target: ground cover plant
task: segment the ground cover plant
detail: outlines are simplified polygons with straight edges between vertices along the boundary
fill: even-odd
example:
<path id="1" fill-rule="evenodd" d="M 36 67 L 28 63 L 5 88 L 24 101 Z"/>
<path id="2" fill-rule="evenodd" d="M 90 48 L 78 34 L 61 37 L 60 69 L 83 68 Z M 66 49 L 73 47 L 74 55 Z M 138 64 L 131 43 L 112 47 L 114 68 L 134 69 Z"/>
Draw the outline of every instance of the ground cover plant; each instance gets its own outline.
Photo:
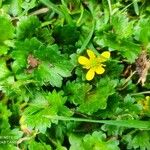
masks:
<path id="1" fill-rule="evenodd" d="M 150 67 L 150 1 L 148 0 L 23 0 L 0 0 L 0 150 L 106 150 L 124 150 L 129 149 L 146 150 L 150 150 L 150 77 L 149 73 Z"/>

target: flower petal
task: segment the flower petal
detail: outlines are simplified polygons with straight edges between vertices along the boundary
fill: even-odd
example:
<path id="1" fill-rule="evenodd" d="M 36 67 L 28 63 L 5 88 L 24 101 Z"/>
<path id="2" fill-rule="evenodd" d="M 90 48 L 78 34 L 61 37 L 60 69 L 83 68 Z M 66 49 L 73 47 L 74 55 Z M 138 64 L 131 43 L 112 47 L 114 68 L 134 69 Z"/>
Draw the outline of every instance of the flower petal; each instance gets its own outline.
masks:
<path id="1" fill-rule="evenodd" d="M 86 79 L 90 81 L 91 80 L 94 78 L 95 72 L 93 68 L 92 68 L 87 72 L 86 77 Z"/>
<path id="2" fill-rule="evenodd" d="M 91 50 L 87 50 L 87 53 L 90 59 L 95 59 L 96 56 L 95 55 L 93 51 Z"/>
<path id="3" fill-rule="evenodd" d="M 90 63 L 89 59 L 83 56 L 81 56 L 78 58 L 78 62 L 82 65 L 88 65 Z"/>
<path id="4" fill-rule="evenodd" d="M 102 74 L 106 71 L 105 70 L 102 66 L 99 66 L 95 68 L 95 72 L 98 74 Z"/>
<path id="5" fill-rule="evenodd" d="M 101 62 L 105 62 L 106 60 L 110 58 L 110 52 L 108 51 L 103 52 L 98 58 L 100 63 Z"/>

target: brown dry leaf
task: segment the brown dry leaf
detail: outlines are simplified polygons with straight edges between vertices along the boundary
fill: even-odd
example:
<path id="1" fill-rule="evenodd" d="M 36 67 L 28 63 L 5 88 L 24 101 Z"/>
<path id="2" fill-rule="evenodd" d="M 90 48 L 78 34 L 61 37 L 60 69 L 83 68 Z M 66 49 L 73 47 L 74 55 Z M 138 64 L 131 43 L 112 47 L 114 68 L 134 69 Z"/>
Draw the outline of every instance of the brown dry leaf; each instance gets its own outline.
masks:
<path id="1" fill-rule="evenodd" d="M 31 73 L 35 67 L 36 68 L 39 64 L 39 60 L 32 55 L 30 54 L 27 59 L 28 65 L 29 65 L 28 70 L 29 73 Z"/>
<path id="2" fill-rule="evenodd" d="M 124 71 L 122 75 L 125 77 L 131 76 L 130 75 L 132 72 L 132 65 L 130 65 L 128 66 L 127 67 Z"/>
<path id="3" fill-rule="evenodd" d="M 141 81 L 142 86 L 144 86 L 148 73 L 148 72 L 150 68 L 150 61 L 147 57 L 147 55 L 146 51 L 142 51 L 142 52 L 136 61 L 136 71 L 139 76 L 139 79 L 137 83 L 140 83 Z"/>

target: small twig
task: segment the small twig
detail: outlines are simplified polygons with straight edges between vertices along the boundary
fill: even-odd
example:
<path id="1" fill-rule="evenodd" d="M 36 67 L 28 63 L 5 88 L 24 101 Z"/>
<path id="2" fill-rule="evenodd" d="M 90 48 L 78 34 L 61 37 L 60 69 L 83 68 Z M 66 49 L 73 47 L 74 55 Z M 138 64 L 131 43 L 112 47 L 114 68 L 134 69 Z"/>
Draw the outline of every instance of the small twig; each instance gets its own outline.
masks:
<path id="1" fill-rule="evenodd" d="M 49 8 L 45 7 L 46 8 L 42 8 L 31 13 L 28 15 L 39 15 L 45 13 L 47 13 L 49 10 Z"/>
<path id="2" fill-rule="evenodd" d="M 132 77 L 136 72 L 137 71 L 135 71 L 131 73 L 131 75 L 127 78 L 122 86 L 123 87 L 121 87 L 117 90 L 124 90 L 122 89 L 126 88 L 127 84 Z"/>
<path id="3" fill-rule="evenodd" d="M 27 141 L 31 139 L 30 137 L 24 137 L 20 139 L 17 141 L 17 148 L 20 150 L 21 150 L 19 146 L 22 142 Z"/>
<path id="4" fill-rule="evenodd" d="M 46 8 L 42 8 L 30 13 L 29 16 L 36 15 L 38 15 L 46 13 L 49 11 L 49 8 L 45 7 Z M 18 17 L 12 17 L 11 20 L 13 21 L 14 20 L 18 20 L 20 18 Z"/>
<path id="5" fill-rule="evenodd" d="M 145 91 L 141 92 L 130 94 L 131 96 L 138 95 L 146 94 L 150 94 L 150 91 Z"/>

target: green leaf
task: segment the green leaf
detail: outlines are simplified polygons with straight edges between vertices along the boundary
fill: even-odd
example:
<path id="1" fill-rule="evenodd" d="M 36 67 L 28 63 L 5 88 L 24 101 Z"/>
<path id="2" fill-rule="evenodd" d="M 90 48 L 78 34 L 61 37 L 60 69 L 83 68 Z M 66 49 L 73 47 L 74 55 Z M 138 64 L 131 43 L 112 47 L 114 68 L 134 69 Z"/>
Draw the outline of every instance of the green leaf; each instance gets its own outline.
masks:
<path id="1" fill-rule="evenodd" d="M 31 9 L 35 7 L 37 4 L 37 0 L 31 0 L 29 1 L 24 1 L 21 6 L 24 10 L 25 8 L 25 12 L 27 12 Z"/>
<path id="2" fill-rule="evenodd" d="M 11 19 L 5 16 L 1 16 L 0 14 L 0 34 L 1 32 L 0 41 L 0 55 L 7 54 L 8 49 L 9 51 L 9 46 L 5 43 L 6 41 L 12 39 L 14 36 L 14 28 L 10 20 Z"/>
<path id="3" fill-rule="evenodd" d="M 71 102 L 78 106 L 77 110 L 83 113 L 91 114 L 99 110 L 100 109 L 105 109 L 107 105 L 107 100 L 108 96 L 112 95 L 115 91 L 114 89 L 116 85 L 116 81 L 115 80 L 111 80 L 108 78 L 103 78 L 105 79 L 101 79 L 99 83 L 97 85 L 97 89 L 93 90 L 92 91 L 92 86 L 89 84 L 74 82 L 70 83 L 69 81 L 66 86 L 65 88 L 64 86 L 65 94 L 70 98 L 68 98 L 70 102 Z"/>
<path id="4" fill-rule="evenodd" d="M 50 63 L 43 63 L 39 65 L 38 70 L 35 70 L 34 75 L 34 79 L 36 80 L 41 84 L 46 85 L 50 83 L 52 86 L 61 87 L 63 78 L 58 74 L 56 70 L 50 67 Z"/>
<path id="5" fill-rule="evenodd" d="M 135 28 L 135 38 L 138 40 L 146 47 L 148 46 L 149 48 L 150 34 L 150 19 L 149 18 L 145 19 L 147 18 L 141 18 L 138 23 L 136 27 Z"/>
<path id="6" fill-rule="evenodd" d="M 127 61 L 131 63 L 135 62 L 135 61 L 137 58 L 139 54 L 141 49 L 139 45 L 133 42 L 133 39 L 129 38 L 131 39 L 120 39 L 118 40 L 116 35 L 115 35 L 111 33 L 105 33 L 105 34 L 100 36 L 96 36 L 95 39 L 94 39 L 97 44 L 103 47 L 107 47 L 111 50 L 115 50 L 119 52 L 123 57 L 127 58 Z"/>
<path id="7" fill-rule="evenodd" d="M 52 36 L 52 30 L 49 29 L 45 27 L 46 28 L 40 28 L 38 31 L 37 38 L 44 43 L 49 44 L 53 44 L 54 42 L 54 38 Z"/>
<path id="8" fill-rule="evenodd" d="M 138 114 L 140 114 L 141 110 L 139 106 L 136 102 L 134 98 L 129 95 L 128 95 L 124 98 L 124 102 L 122 103 L 120 103 L 120 114 L 125 114 L 126 113 L 129 118 L 138 118 Z"/>
<path id="9" fill-rule="evenodd" d="M 51 127 L 51 123 L 57 123 L 57 121 L 48 119 L 42 116 L 49 115 L 57 115 L 62 114 L 66 116 L 70 116 L 72 114 L 70 110 L 65 106 L 64 107 L 65 100 L 66 102 L 66 97 L 61 96 L 64 94 L 62 92 L 56 93 L 58 92 L 54 91 L 51 93 L 36 93 L 36 95 L 34 99 L 30 104 L 31 105 L 27 107 L 24 112 L 23 115 L 25 119 L 24 125 L 25 124 L 27 124 L 28 127 L 32 129 L 35 128 L 35 129 L 41 131 L 39 132 L 45 133 L 47 128 Z"/>
<path id="10" fill-rule="evenodd" d="M 93 135 L 86 135 L 83 139 L 84 143 L 83 141 L 84 148 L 85 150 L 87 149 L 91 149 L 95 150 L 99 149 L 112 150 L 119 150 L 118 143 L 119 145 L 119 141 L 111 139 L 107 141 L 104 139 L 106 139 L 106 135 L 101 132 L 96 132 L 96 131 L 91 134 Z"/>
<path id="11" fill-rule="evenodd" d="M 51 85 L 54 86 L 61 87 L 62 83 L 62 81 L 63 77 L 67 77 L 71 76 L 71 72 L 73 68 L 73 66 L 70 60 L 64 55 L 60 54 L 59 50 L 57 45 L 48 46 L 48 47 L 44 49 L 41 48 L 42 53 L 39 52 L 35 53 L 35 57 L 36 56 L 40 59 L 44 61 L 45 59 L 45 64 L 44 62 L 40 64 L 38 69 L 36 70 L 35 71 L 35 78 L 36 78 L 43 83 L 42 84 L 50 82 Z"/>
<path id="12" fill-rule="evenodd" d="M 117 115 L 118 115 L 119 100 L 120 101 L 122 101 L 122 98 L 117 92 L 112 95 L 110 96 L 109 97 L 107 101 L 107 106 L 105 110 L 99 110 L 98 113 L 99 117 L 103 118 L 104 119 L 109 118 L 113 118 Z"/>
<path id="13" fill-rule="evenodd" d="M 0 14 L 0 34 L 1 32 L 0 40 L 0 44 L 9 39 L 12 39 L 14 34 L 14 28 L 9 18 L 7 17 L 1 16 Z"/>
<path id="14" fill-rule="evenodd" d="M 7 52 L 9 49 L 10 48 L 6 45 L 2 43 L 1 42 L 0 49 L 0 55 L 8 54 L 7 53 Z"/>
<path id="15" fill-rule="evenodd" d="M 22 0 L 11 0 L 9 9 L 9 13 L 13 15 L 13 16 L 17 16 L 21 14 L 22 10 L 21 6 L 22 2 Z"/>
<path id="16" fill-rule="evenodd" d="M 68 96 L 69 102 L 74 103 L 72 104 L 78 105 L 84 103 L 85 98 L 88 92 L 92 89 L 92 85 L 84 83 L 78 82 L 80 83 L 73 81 L 75 82 L 67 82 L 66 86 L 64 87 L 65 95 L 66 95 Z"/>
<path id="17" fill-rule="evenodd" d="M 70 134 L 69 137 L 69 141 L 70 145 L 71 145 L 69 150 L 74 150 L 78 149 L 79 150 L 85 150 L 82 143 L 82 137 L 83 136 L 79 135 Z"/>
<path id="18" fill-rule="evenodd" d="M 116 78 L 120 77 L 123 71 L 124 67 L 121 63 L 120 65 L 117 61 L 113 61 L 111 60 L 106 62 L 106 66 L 108 66 L 106 70 L 106 74 L 108 74 L 110 78 Z"/>
<path id="19" fill-rule="evenodd" d="M 4 59 L 0 59 L 0 73 L 1 71 L 0 76 L 0 81 L 9 76 L 10 74 L 10 72 L 7 67 L 6 62 Z"/>
<path id="20" fill-rule="evenodd" d="M 74 25 L 64 25 L 63 27 L 59 26 L 54 29 L 53 35 L 56 41 L 57 42 L 63 45 L 64 44 L 69 44 L 73 45 L 78 41 L 80 32 L 78 31 L 76 26 Z"/>
<path id="21" fill-rule="evenodd" d="M 125 127 L 123 127 L 111 125 L 110 125 L 105 124 L 101 127 L 104 132 L 107 132 L 107 135 L 110 136 L 117 136 L 120 135 L 121 137 L 125 129 Z"/>
<path id="22" fill-rule="evenodd" d="M 46 144 L 42 142 L 42 143 L 31 140 L 33 141 L 29 142 L 28 150 L 29 149 L 30 150 L 34 150 L 38 148 L 38 149 L 43 150 L 51 150 L 52 149 L 51 146 Z"/>
<path id="23" fill-rule="evenodd" d="M 11 112 L 11 111 L 7 109 L 7 105 L 6 107 L 3 103 L 0 103 L 0 122 L 1 120 L 0 129 L 0 134 L 1 136 L 4 132 L 5 134 L 7 130 L 8 131 L 10 127 L 8 117 L 10 117 L 12 113 Z"/>
<path id="24" fill-rule="evenodd" d="M 128 149 L 130 149 L 135 148 L 133 149 L 148 150 L 150 147 L 150 131 L 137 131 L 136 133 L 136 131 L 133 133 L 129 133 L 123 137 L 123 142 L 124 140 L 127 144 Z"/>
<path id="25" fill-rule="evenodd" d="M 12 67 L 14 72 L 18 74 L 19 73 L 21 72 L 30 78 L 32 78 L 37 81 L 37 83 L 41 85 L 46 84 L 44 85 L 50 84 L 53 86 L 61 87 L 63 78 L 71 76 L 71 72 L 73 68 L 73 66 L 70 60 L 64 55 L 60 53 L 57 45 L 45 46 L 39 41 L 35 38 L 33 38 L 30 40 L 26 39 L 24 42 L 18 41 L 20 42 L 16 42 L 16 49 L 13 51 L 12 56 L 14 59 L 15 60 Z M 38 67 L 33 68 L 31 72 L 32 73 L 28 73 L 28 68 L 30 64 L 28 63 L 28 59 L 29 55 L 33 55 L 33 57 L 39 62 L 37 66 Z M 15 76 L 18 77 L 20 76 Z"/>
<path id="26" fill-rule="evenodd" d="M 120 143 L 116 140 L 111 139 L 107 141 L 106 140 L 106 135 L 104 133 L 95 131 L 91 134 L 93 135 L 87 134 L 83 137 L 79 137 L 74 135 L 70 135 L 69 140 L 71 144 L 70 150 L 76 150 L 74 149 L 84 150 L 88 150 L 86 149 L 93 150 L 103 149 L 108 150 L 119 150 L 118 144 Z"/>
<path id="27" fill-rule="evenodd" d="M 27 68 L 27 59 L 28 55 L 33 53 L 33 52 L 38 50 L 41 45 L 42 47 L 42 43 L 35 38 L 33 38 L 30 40 L 26 39 L 25 41 L 21 42 L 22 41 L 17 41 L 15 44 L 15 48 L 11 55 L 13 56 L 11 57 L 15 60 L 12 65 L 12 68 L 15 73 L 22 71 L 26 68 Z"/>
<path id="28" fill-rule="evenodd" d="M 12 114 L 12 112 L 8 109 L 6 105 L 1 102 L 0 103 L 0 123 L 1 121 L 0 126 L 0 149 L 5 149 L 16 150 L 16 146 L 13 145 L 17 145 L 16 144 L 20 137 L 21 138 L 23 134 L 23 133 L 16 128 L 12 129 L 11 131 L 10 127 L 11 129 L 11 125 L 9 123 L 9 118 Z"/>
<path id="29" fill-rule="evenodd" d="M 40 28 L 41 23 L 37 17 L 35 16 L 31 16 L 27 17 L 22 17 L 19 21 L 17 25 L 17 29 L 16 33 L 17 37 L 19 40 L 23 40 L 27 38 L 31 38 L 35 35 L 38 30 L 39 26 Z"/>
<path id="30" fill-rule="evenodd" d="M 97 89 L 87 93 L 84 99 L 84 102 L 78 107 L 78 111 L 89 114 L 91 114 L 99 110 L 100 109 L 106 109 L 107 104 L 107 100 L 109 96 L 113 94 L 115 91 L 114 87 L 115 88 L 117 84 L 115 83 L 118 83 L 114 80 L 110 80 L 110 79 L 106 77 L 106 78 L 101 79 L 99 83 L 97 85 Z"/>
<path id="31" fill-rule="evenodd" d="M 133 22 L 129 22 L 129 21 L 128 17 L 124 14 L 123 14 L 120 13 L 116 14 L 112 16 L 112 21 L 111 19 L 114 31 L 117 35 L 117 38 L 129 38 L 130 35 L 131 37 L 133 30 Z"/>
<path id="32" fill-rule="evenodd" d="M 2 149 L 11 150 L 17 150 L 17 147 L 11 144 L 0 144 L 0 149 L 1 149 L 4 150 Z"/>

